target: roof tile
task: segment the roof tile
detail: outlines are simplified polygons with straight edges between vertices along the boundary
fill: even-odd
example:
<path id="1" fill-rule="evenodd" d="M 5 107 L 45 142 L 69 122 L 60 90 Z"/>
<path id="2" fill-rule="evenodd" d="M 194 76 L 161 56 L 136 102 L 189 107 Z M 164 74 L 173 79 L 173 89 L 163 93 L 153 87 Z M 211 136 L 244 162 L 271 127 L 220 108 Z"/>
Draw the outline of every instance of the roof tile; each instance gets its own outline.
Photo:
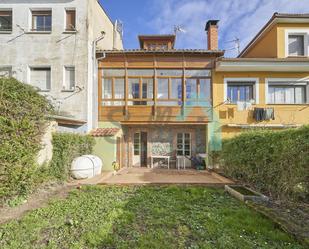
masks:
<path id="1" fill-rule="evenodd" d="M 91 136 L 96 137 L 100 137 L 113 136 L 117 134 L 120 129 L 118 128 L 98 128 L 96 129 L 91 131 Z"/>

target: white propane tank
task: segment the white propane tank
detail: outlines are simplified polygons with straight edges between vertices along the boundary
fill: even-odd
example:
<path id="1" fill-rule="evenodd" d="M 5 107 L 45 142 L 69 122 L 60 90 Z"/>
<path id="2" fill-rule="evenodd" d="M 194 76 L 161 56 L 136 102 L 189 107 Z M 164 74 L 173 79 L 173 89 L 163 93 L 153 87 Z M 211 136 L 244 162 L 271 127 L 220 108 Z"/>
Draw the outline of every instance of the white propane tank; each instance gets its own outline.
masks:
<path id="1" fill-rule="evenodd" d="M 84 179 L 91 178 L 102 173 L 102 161 L 99 157 L 91 155 L 84 155 L 74 159 L 71 165 L 71 174 L 73 178 L 78 179 Z"/>

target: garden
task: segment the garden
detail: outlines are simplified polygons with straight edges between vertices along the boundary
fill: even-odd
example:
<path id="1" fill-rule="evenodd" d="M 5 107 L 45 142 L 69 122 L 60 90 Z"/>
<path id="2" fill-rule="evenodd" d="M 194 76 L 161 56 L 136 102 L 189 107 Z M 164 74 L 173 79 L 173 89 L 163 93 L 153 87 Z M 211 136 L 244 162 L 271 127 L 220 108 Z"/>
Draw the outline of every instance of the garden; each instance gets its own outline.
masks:
<path id="1" fill-rule="evenodd" d="M 54 200 L 46 207 L 30 212 L 20 220 L 14 220 L 0 227 L 0 247 L 4 249 L 9 248 L 135 248 L 212 248 L 216 249 L 225 248 L 262 248 L 299 249 L 304 248 L 289 235 L 281 230 L 267 218 L 249 208 L 243 203 L 236 200 L 229 196 L 221 189 L 193 186 L 175 186 L 157 187 L 153 186 L 129 187 L 117 187 L 97 186 L 95 187 L 84 187 L 72 191 L 67 199 L 61 200 Z"/>
<path id="2" fill-rule="evenodd" d="M 54 133 L 52 138 L 53 156 L 50 162 L 39 166 L 36 160 L 41 147 L 40 141 L 49 122 L 53 109 L 45 98 L 37 93 L 35 89 L 14 79 L 0 78 L 0 206 L 2 213 L 15 206 L 22 206 L 29 198 L 49 184 L 54 184 L 64 192 L 63 198 L 55 197 L 47 203 L 52 194 L 40 205 L 12 218 L 0 223 L 0 248 L 220 248 L 285 248 L 290 249 L 307 248 L 308 243 L 309 201 L 309 127 L 280 131 L 251 131 L 223 142 L 223 150 L 211 156 L 223 174 L 270 197 L 271 202 L 259 204 L 241 202 L 228 195 L 223 189 L 194 186 L 152 186 L 110 187 L 106 186 L 80 187 L 70 191 L 64 183 L 69 179 L 69 168 L 73 159 L 78 156 L 91 153 L 94 142 L 92 137 L 85 135 Z"/>

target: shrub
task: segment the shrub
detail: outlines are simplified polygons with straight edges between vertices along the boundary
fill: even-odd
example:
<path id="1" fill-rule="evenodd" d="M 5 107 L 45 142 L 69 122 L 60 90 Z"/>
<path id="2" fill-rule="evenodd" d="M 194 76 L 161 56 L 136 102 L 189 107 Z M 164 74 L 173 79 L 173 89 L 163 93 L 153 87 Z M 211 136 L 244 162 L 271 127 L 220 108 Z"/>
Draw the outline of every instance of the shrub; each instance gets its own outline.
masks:
<path id="1" fill-rule="evenodd" d="M 253 131 L 244 133 L 234 138 L 223 141 L 223 148 L 220 154 L 221 163 L 225 174 L 248 184 L 252 185 L 257 189 L 276 198 L 291 199 L 301 197 L 308 200 L 309 192 L 309 125 L 301 128 L 282 131 Z"/>
<path id="2" fill-rule="evenodd" d="M 26 195 L 31 189 L 34 182 L 34 178 L 36 169 L 36 158 L 40 148 L 41 137 L 44 131 L 46 122 L 46 116 L 52 109 L 49 103 L 43 96 L 39 95 L 33 87 L 22 83 L 13 78 L 0 78 L 0 200 L 8 197 Z"/>
<path id="3" fill-rule="evenodd" d="M 93 137 L 87 135 L 83 135 L 68 133 L 54 133 L 53 136 L 53 157 L 51 162 L 48 168 L 49 174 L 57 179 L 61 180 L 65 180 L 69 178 L 69 170 L 72 162 L 74 158 L 83 155 L 91 153 L 95 142 Z"/>

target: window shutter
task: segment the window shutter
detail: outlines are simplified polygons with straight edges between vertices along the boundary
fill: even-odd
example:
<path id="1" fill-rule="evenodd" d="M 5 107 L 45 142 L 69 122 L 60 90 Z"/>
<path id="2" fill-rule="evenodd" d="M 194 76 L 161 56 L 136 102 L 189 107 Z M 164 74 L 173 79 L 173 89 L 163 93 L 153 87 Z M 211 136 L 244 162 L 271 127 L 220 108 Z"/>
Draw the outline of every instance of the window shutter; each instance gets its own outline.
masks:
<path id="1" fill-rule="evenodd" d="M 74 10 L 67 10 L 66 13 L 66 30 L 75 30 L 76 24 L 76 11 Z"/>
<path id="2" fill-rule="evenodd" d="M 51 81 L 51 73 L 49 68 L 38 68 L 36 69 L 31 69 L 31 84 L 36 87 L 37 87 L 41 90 L 48 90 L 50 89 Z"/>

